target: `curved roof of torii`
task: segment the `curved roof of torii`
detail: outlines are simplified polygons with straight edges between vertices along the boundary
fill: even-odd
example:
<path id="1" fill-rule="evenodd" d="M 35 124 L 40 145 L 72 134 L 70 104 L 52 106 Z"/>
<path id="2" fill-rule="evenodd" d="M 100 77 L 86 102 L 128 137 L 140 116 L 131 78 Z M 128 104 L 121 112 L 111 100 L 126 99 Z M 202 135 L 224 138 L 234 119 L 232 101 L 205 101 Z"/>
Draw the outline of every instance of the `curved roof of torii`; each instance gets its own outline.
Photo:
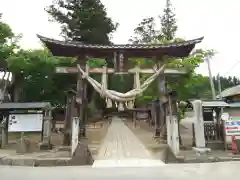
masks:
<path id="1" fill-rule="evenodd" d="M 184 57 L 188 56 L 198 42 L 199 44 L 203 39 L 203 37 L 191 40 L 181 42 L 165 44 L 124 44 L 118 45 L 116 44 L 112 45 L 90 44 L 85 44 L 81 42 L 75 41 L 62 41 L 49 38 L 41 36 L 42 35 L 37 35 L 37 36 L 55 56 L 77 56 L 81 54 L 86 54 L 90 55 L 99 54 L 95 56 L 104 56 L 111 53 L 115 52 L 123 52 L 128 54 L 133 54 L 137 57 L 142 57 L 161 56 L 166 55 L 174 57 Z"/>

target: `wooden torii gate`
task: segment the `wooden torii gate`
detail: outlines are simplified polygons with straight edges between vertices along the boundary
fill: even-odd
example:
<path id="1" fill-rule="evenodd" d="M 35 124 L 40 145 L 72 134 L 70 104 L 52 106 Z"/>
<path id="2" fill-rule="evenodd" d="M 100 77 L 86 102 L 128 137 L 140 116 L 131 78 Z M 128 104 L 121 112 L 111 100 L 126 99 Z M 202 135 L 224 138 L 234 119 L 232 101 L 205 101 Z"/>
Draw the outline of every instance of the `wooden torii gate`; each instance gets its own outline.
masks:
<path id="1" fill-rule="evenodd" d="M 128 60 L 131 58 L 155 58 L 156 60 L 155 64 L 159 67 L 163 66 L 166 62 L 163 61 L 163 57 L 166 56 L 181 58 L 187 57 L 192 50 L 196 44 L 201 42 L 204 37 L 200 38 L 182 42 L 167 44 L 140 44 L 110 45 L 88 44 L 84 44 L 80 42 L 72 41 L 69 42 L 56 40 L 37 35 L 38 37 L 46 46 L 52 53 L 55 56 L 73 57 L 77 57 L 76 67 L 57 67 L 56 70 L 57 73 L 71 73 L 76 74 L 77 83 L 76 96 L 75 101 L 77 105 L 77 112 L 81 122 L 80 128 L 81 136 L 85 136 L 85 129 L 87 101 L 87 81 L 80 72 L 79 73 L 77 67 L 80 66 L 84 69 L 86 65 L 89 58 L 105 58 L 112 59 L 114 63 L 114 68 L 107 68 L 107 72 L 109 74 L 118 73 L 128 73 L 133 74 L 139 71 L 139 73 L 152 74 L 155 72 L 154 68 L 143 69 L 131 68 L 128 67 Z M 159 89 L 161 96 L 165 93 L 165 75 L 183 74 L 187 73 L 182 69 L 172 69 L 164 68 L 164 70 L 159 76 L 159 86 L 162 85 Z M 160 117 L 156 123 L 157 125 L 155 130 L 158 135 L 160 131 L 160 121 L 166 121 L 163 113 L 161 113 Z M 104 68 L 93 68 L 88 70 L 89 73 L 103 73 L 106 69 Z M 162 98 L 163 97 L 159 97 L 161 102 Z M 164 112 L 165 110 L 161 110 Z"/>

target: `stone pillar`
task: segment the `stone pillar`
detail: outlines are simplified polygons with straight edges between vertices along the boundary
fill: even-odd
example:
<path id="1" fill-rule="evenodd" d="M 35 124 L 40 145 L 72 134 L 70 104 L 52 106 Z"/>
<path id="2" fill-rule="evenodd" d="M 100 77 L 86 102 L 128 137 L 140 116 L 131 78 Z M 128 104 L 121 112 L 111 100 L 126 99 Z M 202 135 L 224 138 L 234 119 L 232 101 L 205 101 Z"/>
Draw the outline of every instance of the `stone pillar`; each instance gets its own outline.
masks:
<path id="1" fill-rule="evenodd" d="M 204 125 L 202 109 L 202 101 L 200 100 L 196 100 L 191 104 L 193 104 L 193 108 L 195 116 L 194 115 L 195 119 L 194 124 L 195 135 L 195 139 L 196 147 L 199 148 L 205 148 L 205 142 L 204 129 Z"/>
<path id="2" fill-rule="evenodd" d="M 51 140 L 51 136 L 52 120 L 52 113 L 50 109 L 48 109 L 44 111 L 43 124 L 42 143 L 41 141 L 40 146 L 40 150 L 48 150 L 52 148 Z"/>
<path id="3" fill-rule="evenodd" d="M 166 124 L 167 124 L 167 141 L 169 146 L 174 154 L 175 155 L 177 155 L 178 154 L 180 149 L 179 140 L 179 129 L 178 122 L 179 124 L 178 117 L 178 110 L 176 98 L 176 92 L 173 91 L 168 94 L 168 106 L 169 112 Z"/>

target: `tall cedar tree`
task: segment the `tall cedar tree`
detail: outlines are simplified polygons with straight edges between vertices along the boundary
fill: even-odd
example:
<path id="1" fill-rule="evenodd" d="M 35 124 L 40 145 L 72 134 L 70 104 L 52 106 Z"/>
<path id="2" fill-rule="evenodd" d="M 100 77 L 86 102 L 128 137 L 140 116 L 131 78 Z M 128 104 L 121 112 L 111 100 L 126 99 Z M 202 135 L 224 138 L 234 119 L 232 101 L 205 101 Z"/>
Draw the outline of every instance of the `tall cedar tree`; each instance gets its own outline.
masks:
<path id="1" fill-rule="evenodd" d="M 54 0 L 52 5 L 49 6 L 45 9 L 52 19 L 53 20 L 61 24 L 61 34 L 68 40 L 73 40 L 88 44 L 111 44 L 110 37 L 112 33 L 116 30 L 118 24 L 113 22 L 107 15 L 106 10 L 104 6 L 100 0 Z M 104 100 L 98 95 L 95 97 L 96 94 L 91 86 L 88 86 L 88 98 L 89 102 L 94 98 L 95 103 L 99 108 L 104 109 Z M 106 60 L 109 67 L 113 67 L 113 63 L 112 60 L 107 58 Z M 111 86 L 111 78 L 108 79 L 109 86 Z"/>
<path id="2" fill-rule="evenodd" d="M 170 0 L 166 0 L 166 5 L 164 9 L 164 13 L 162 17 L 160 17 L 161 23 L 161 38 L 168 40 L 172 40 L 176 37 L 175 36 L 177 30 L 176 17 L 175 19 L 176 14 L 173 11 L 173 9 L 172 4 Z"/>
<path id="3" fill-rule="evenodd" d="M 57 0 L 52 2 L 54 3 L 45 9 L 47 13 L 51 16 L 52 20 L 53 20 L 61 24 L 61 34 L 67 39 L 80 41 L 84 43 L 95 44 L 110 44 L 110 35 L 116 30 L 117 26 L 107 15 L 106 10 L 104 6 L 100 0 Z"/>

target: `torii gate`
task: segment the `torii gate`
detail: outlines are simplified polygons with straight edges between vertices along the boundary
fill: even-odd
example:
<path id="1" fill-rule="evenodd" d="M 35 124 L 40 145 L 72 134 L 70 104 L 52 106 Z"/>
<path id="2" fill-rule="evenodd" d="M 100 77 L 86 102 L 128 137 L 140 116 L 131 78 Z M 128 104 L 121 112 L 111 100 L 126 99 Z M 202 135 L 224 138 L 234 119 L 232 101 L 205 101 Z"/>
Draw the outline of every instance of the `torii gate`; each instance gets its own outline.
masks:
<path id="1" fill-rule="evenodd" d="M 84 44 L 80 42 L 72 41 L 69 42 L 56 40 L 37 35 L 40 39 L 52 53 L 54 56 L 77 57 L 76 67 L 56 67 L 56 73 L 73 73 L 77 75 L 77 83 L 76 98 L 75 100 L 77 104 L 78 113 L 81 123 L 80 131 L 82 136 L 85 136 L 85 126 L 86 118 L 85 114 L 87 105 L 87 82 L 89 82 L 94 88 L 97 91 L 107 100 L 107 105 L 112 104 L 113 101 L 118 103 L 119 108 L 122 109 L 125 102 L 125 107 L 129 106 L 131 108 L 136 95 L 139 94 L 148 87 L 151 82 L 158 77 L 159 79 L 159 84 L 163 86 L 159 88 L 160 100 L 165 93 L 165 75 L 184 74 L 187 72 L 183 69 L 172 69 L 166 68 L 163 57 L 167 56 L 179 58 L 183 58 L 188 56 L 197 43 L 202 41 L 203 37 L 196 39 L 176 43 L 164 44 L 140 44 L 110 45 L 88 44 Z M 113 74 L 113 73 L 117 74 L 130 73 L 135 75 L 135 89 L 126 93 L 121 93 L 107 89 L 106 79 L 108 74 Z M 128 59 L 137 57 L 140 58 L 154 58 L 156 59 L 154 67 L 146 69 L 141 69 L 138 67 L 132 68 L 128 66 Z M 114 68 L 102 67 L 104 68 L 95 68 L 89 69 L 87 62 L 91 58 L 111 58 L 114 63 Z M 90 73 L 99 73 L 103 75 L 102 84 L 97 82 L 88 75 Z M 140 84 L 139 77 L 140 73 L 153 74 L 151 77 L 142 84 Z M 160 120 L 164 121 L 165 118 L 162 112 L 156 123 L 157 125 L 155 130 L 157 135 L 160 131 Z"/>

